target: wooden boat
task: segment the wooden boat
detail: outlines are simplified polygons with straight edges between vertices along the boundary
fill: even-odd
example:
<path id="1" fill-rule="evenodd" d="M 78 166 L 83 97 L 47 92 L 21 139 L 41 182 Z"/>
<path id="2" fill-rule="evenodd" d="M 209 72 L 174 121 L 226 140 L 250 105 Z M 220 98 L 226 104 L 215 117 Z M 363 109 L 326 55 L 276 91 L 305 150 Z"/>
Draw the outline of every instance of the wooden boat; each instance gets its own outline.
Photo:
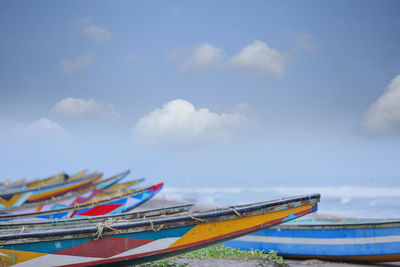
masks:
<path id="1" fill-rule="evenodd" d="M 224 241 L 269 227 L 315 211 L 320 198 L 320 194 L 302 196 L 252 204 L 173 216 L 134 220 L 110 225 L 105 222 L 100 224 L 79 228 L 57 228 L 53 231 L 43 231 L 39 229 L 24 233 L 0 235 L 0 258 L 4 265 L 27 266 L 86 266 L 99 265 L 108 266 L 114 264 L 125 266 L 158 259 L 186 252 Z"/>
<path id="2" fill-rule="evenodd" d="M 28 188 L 36 187 L 54 183 L 61 181 L 67 178 L 70 180 L 72 180 L 80 178 L 84 176 L 87 172 L 87 170 L 85 170 L 72 175 L 68 175 L 64 173 L 61 173 L 55 176 L 44 179 L 40 179 L 33 181 L 28 182 L 25 187 Z"/>
<path id="3" fill-rule="evenodd" d="M 31 230 L 35 228 L 39 228 L 43 231 L 47 230 L 53 230 L 57 227 L 61 227 L 76 228 L 93 224 L 98 223 L 106 222 L 110 224 L 121 222 L 126 222 L 135 219 L 145 218 L 162 217 L 173 215 L 189 211 L 193 204 L 180 205 L 139 211 L 131 211 L 123 213 L 82 218 L 68 218 L 66 217 L 61 220 L 26 221 L 0 221 L 0 234 L 22 233 Z"/>
<path id="4" fill-rule="evenodd" d="M 347 220 L 329 219 L 303 218 L 289 223 L 287 223 L 227 242 L 225 245 L 236 248 L 245 249 L 274 250 L 279 252 L 283 257 L 298 258 L 308 258 L 341 261 L 362 261 L 367 262 L 400 261 L 400 219 L 361 219 Z"/>
<path id="5" fill-rule="evenodd" d="M 97 198 L 89 200 L 82 204 L 77 203 L 72 207 L 64 207 L 56 210 L 34 211 L 29 210 L 27 213 L 18 213 L 0 214 L 0 221 L 17 220 L 33 221 L 42 220 L 51 220 L 67 218 L 74 218 L 89 217 L 108 214 L 114 214 L 126 212 L 143 203 L 150 199 L 162 189 L 164 183 L 160 183 L 149 187 L 135 190 L 128 190 L 120 193 L 122 194 L 120 195 L 112 197 Z"/>
<path id="6" fill-rule="evenodd" d="M 24 184 L 25 182 L 26 184 L 26 179 L 22 179 L 15 181 L 11 181 L 11 179 L 9 179 L 7 180 L 2 182 L 1 185 L 1 191 L 11 189 L 9 188 L 19 187 L 19 186 Z"/>
<path id="7" fill-rule="evenodd" d="M 113 193 L 115 193 L 119 191 L 128 189 L 144 181 L 146 179 L 144 178 L 140 178 L 138 179 L 124 183 L 119 183 L 111 186 L 103 191 L 102 194 Z"/>
<path id="8" fill-rule="evenodd" d="M 84 190 L 83 190 L 66 195 L 39 202 L 36 202 L 23 205 L 19 207 L 13 207 L 1 210 L 0 211 L 0 215 L 32 214 L 33 213 L 48 211 L 53 211 L 58 210 L 64 208 L 73 207 L 78 204 L 87 202 L 98 196 L 103 190 L 122 180 L 128 175 L 130 171 L 126 171 L 106 179 L 103 179 L 92 184 Z"/>
<path id="9" fill-rule="evenodd" d="M 36 187 L 20 190 L 16 190 L 4 192 L 0 193 L 0 209 L 4 209 L 8 207 L 16 207 L 21 206 L 26 203 L 36 202 L 52 198 L 53 197 L 64 194 L 70 191 L 77 190 L 84 187 L 89 185 L 98 180 L 102 178 L 102 174 L 98 173 L 95 173 L 79 178 L 72 180 L 62 181 L 58 183 Z"/>
<path id="10" fill-rule="evenodd" d="M 47 178 L 41 179 L 36 179 L 31 181 L 27 181 L 24 179 L 14 182 L 8 182 L 10 183 L 5 182 L 2 184 L 3 186 L 2 190 L 21 189 L 35 187 L 42 186 L 48 184 L 54 183 L 63 180 L 67 177 L 71 180 L 83 177 L 86 174 L 87 170 L 85 170 L 72 175 L 67 176 L 69 175 L 62 173 Z"/>

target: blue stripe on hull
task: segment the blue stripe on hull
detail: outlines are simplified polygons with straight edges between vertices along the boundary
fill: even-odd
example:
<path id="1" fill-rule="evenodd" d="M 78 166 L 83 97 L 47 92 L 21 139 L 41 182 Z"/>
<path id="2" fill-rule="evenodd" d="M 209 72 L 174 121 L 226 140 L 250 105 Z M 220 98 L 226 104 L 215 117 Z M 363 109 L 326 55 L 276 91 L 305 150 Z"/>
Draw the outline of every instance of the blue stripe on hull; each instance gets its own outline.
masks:
<path id="1" fill-rule="evenodd" d="M 278 237 L 306 238 L 361 238 L 372 237 L 400 235 L 400 227 L 395 227 L 387 228 L 367 228 L 345 229 L 317 229 L 313 230 L 295 229 L 268 229 L 257 232 L 251 235 L 261 236 Z"/>
<path id="2" fill-rule="evenodd" d="M 307 244 L 285 244 L 275 243 L 255 242 L 232 240 L 224 243 L 226 244 L 224 245 L 236 248 L 248 250 L 253 249 L 268 251 L 273 250 L 277 251 L 281 254 L 294 255 L 321 256 L 370 256 L 394 254 L 400 254 L 400 242 L 382 243 L 375 244 L 347 245 L 342 244 L 338 245 L 325 245 L 315 244 L 311 245 Z"/>

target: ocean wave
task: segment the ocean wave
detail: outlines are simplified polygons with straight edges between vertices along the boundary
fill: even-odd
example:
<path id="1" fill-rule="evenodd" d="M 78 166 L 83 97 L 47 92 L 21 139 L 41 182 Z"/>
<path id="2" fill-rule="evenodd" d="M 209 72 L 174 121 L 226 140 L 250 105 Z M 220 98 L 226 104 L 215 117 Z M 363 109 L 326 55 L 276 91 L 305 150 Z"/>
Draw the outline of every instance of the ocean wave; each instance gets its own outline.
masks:
<path id="1" fill-rule="evenodd" d="M 270 200 L 291 196 L 302 195 L 312 193 L 321 193 L 321 200 L 318 213 L 350 217 L 369 218 L 384 218 L 395 217 L 400 207 L 400 187 L 367 187 L 345 186 L 323 187 L 280 187 L 258 188 L 252 187 L 242 188 L 236 187 L 216 188 L 212 187 L 206 188 L 170 187 L 166 186 L 160 193 L 158 197 L 159 198 L 191 202 L 201 205 L 222 206 L 227 206 Z"/>
<path id="2" fill-rule="evenodd" d="M 163 191 L 167 194 L 216 194 L 220 193 L 227 194 L 256 193 L 266 193 L 275 195 L 290 196 L 300 195 L 314 193 L 320 193 L 322 197 L 332 197 L 344 199 L 345 198 L 349 199 L 354 198 L 366 198 L 389 197 L 400 197 L 400 187 L 371 187 L 349 186 L 335 186 L 333 187 L 260 187 L 254 187 L 240 188 L 236 187 L 220 188 L 191 188 L 169 187 L 165 187 Z"/>

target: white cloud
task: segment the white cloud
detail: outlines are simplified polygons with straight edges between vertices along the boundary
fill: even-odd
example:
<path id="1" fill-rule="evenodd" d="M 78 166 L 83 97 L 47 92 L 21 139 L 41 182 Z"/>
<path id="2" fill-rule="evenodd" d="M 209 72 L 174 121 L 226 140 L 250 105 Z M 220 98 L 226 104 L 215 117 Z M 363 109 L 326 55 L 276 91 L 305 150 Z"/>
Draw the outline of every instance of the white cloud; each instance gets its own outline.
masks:
<path id="1" fill-rule="evenodd" d="M 280 52 L 271 48 L 264 42 L 258 40 L 253 43 L 243 48 L 239 54 L 229 59 L 226 64 L 227 66 L 240 69 L 247 72 L 251 73 L 257 76 L 279 76 L 283 75 L 284 71 L 284 58 Z"/>
<path id="2" fill-rule="evenodd" d="M 119 113 L 115 111 L 113 105 L 105 105 L 99 101 L 92 99 L 86 100 L 79 98 L 75 98 L 69 97 L 62 100 L 55 104 L 51 111 L 52 113 L 60 116 L 73 118 L 74 117 L 83 117 L 97 115 L 103 116 L 116 119 L 122 117 Z"/>
<path id="3" fill-rule="evenodd" d="M 60 125 L 53 121 L 47 118 L 40 118 L 40 119 L 27 124 L 13 121 L 3 118 L 0 121 L 0 133 L 1 133 L 7 136 L 18 137 L 60 137 L 64 137 L 68 136 L 67 132 Z"/>
<path id="4" fill-rule="evenodd" d="M 181 61 L 180 68 L 185 71 L 201 70 L 211 65 L 216 64 L 222 60 L 224 56 L 224 50 L 220 48 L 214 46 L 208 43 L 204 43 L 190 48 L 184 47 L 172 53 L 168 58 L 170 59 L 177 60 Z"/>
<path id="5" fill-rule="evenodd" d="M 196 109 L 190 102 L 182 99 L 177 99 L 164 104 L 162 108 L 158 108 L 139 120 L 134 127 L 134 137 L 142 141 L 155 144 L 160 143 L 192 143 L 208 141 L 227 142 L 250 127 L 253 123 L 244 115 L 239 113 L 223 114 L 212 113 L 209 109 L 205 108 Z"/>
<path id="6" fill-rule="evenodd" d="M 365 113 L 364 120 L 364 126 L 368 129 L 374 132 L 387 132 L 396 131 L 400 132 L 400 75 L 397 75 L 391 82 L 385 90 L 385 92 L 370 106 L 369 110 Z"/>
<path id="7" fill-rule="evenodd" d="M 110 32 L 105 29 L 98 26 L 92 25 L 84 27 L 83 30 L 83 32 L 85 36 L 96 41 L 97 42 L 105 42 L 111 39 L 112 35 Z"/>
<path id="8" fill-rule="evenodd" d="M 79 70 L 84 68 L 87 65 L 94 61 L 94 56 L 92 52 L 91 51 L 87 51 L 82 55 L 72 59 L 68 58 L 63 60 L 60 64 L 61 68 L 62 68 L 64 73 L 69 75 Z"/>
<path id="9" fill-rule="evenodd" d="M 53 121 L 49 119 L 45 118 L 40 118 L 40 119 L 31 123 L 27 125 L 26 125 L 24 133 L 29 136 L 36 135 L 41 135 L 43 134 L 55 136 L 67 136 L 66 132 L 60 125 Z"/>

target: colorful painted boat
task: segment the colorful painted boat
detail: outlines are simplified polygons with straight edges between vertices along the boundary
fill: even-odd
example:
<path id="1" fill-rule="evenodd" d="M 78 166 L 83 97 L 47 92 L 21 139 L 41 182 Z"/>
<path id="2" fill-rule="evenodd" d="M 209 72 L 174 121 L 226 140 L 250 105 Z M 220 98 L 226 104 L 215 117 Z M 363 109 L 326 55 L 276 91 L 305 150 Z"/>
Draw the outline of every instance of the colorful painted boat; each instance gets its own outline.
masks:
<path id="1" fill-rule="evenodd" d="M 347 220 L 329 219 L 304 218 L 287 223 L 227 242 L 225 245 L 236 248 L 245 249 L 257 249 L 266 251 L 273 250 L 277 251 L 284 257 L 308 259 L 320 259 L 340 261 L 362 261 L 367 262 L 400 261 L 400 220 L 384 219 L 361 219 Z"/>
<path id="2" fill-rule="evenodd" d="M 56 196 L 62 195 L 68 192 L 80 189 L 84 187 L 89 185 L 94 182 L 101 179 L 102 174 L 98 173 L 94 173 L 77 179 L 59 182 L 54 184 L 20 190 L 16 190 L 5 192 L 0 193 L 0 209 L 4 209 L 8 207 L 16 207 L 21 206 L 27 203 L 35 202 L 44 200 L 49 199 Z"/>
<path id="3" fill-rule="evenodd" d="M 94 183 L 93 183 L 84 190 L 83 190 L 66 195 L 54 198 L 40 202 L 36 202 L 23 205 L 19 207 L 9 208 L 0 210 L 0 215 L 34 214 L 33 213 L 48 211 L 53 211 L 65 208 L 72 207 L 78 204 L 87 202 L 98 196 L 103 190 L 111 186 L 125 178 L 129 174 L 129 170 L 106 179 L 103 179 Z"/>
<path id="4" fill-rule="evenodd" d="M 27 266 L 88 266 L 99 265 L 108 266 L 114 264 L 125 266 L 158 259 L 175 255 L 207 246 L 263 229 L 315 211 L 320 198 L 320 194 L 302 196 L 252 204 L 173 216 L 163 218 L 143 219 L 109 225 L 105 222 L 97 225 L 80 228 L 70 228 L 66 227 L 51 231 L 34 230 L 27 233 L 0 235 L 0 257 L 4 265 Z"/>
<path id="5" fill-rule="evenodd" d="M 4 221 L 0 222 L 0 234 L 22 233 L 31 230 L 35 228 L 39 228 L 44 231 L 47 229 L 52 231 L 56 227 L 60 227 L 64 226 L 70 228 L 74 227 L 75 228 L 105 222 L 109 224 L 132 221 L 133 219 L 163 217 L 177 214 L 189 211 L 193 205 L 191 204 L 183 204 L 185 205 L 180 205 L 140 211 L 131 211 L 123 213 L 111 215 L 106 215 L 83 218 L 63 218 L 62 220 L 58 220 L 28 221 Z"/>
<path id="6" fill-rule="evenodd" d="M 84 170 L 82 171 L 72 175 L 68 175 L 64 173 L 61 173 L 55 176 L 44 179 L 40 179 L 28 182 L 26 184 L 25 188 L 29 188 L 41 186 L 55 183 L 63 180 L 67 178 L 66 177 L 70 180 L 72 180 L 80 178 L 84 176 L 87 172 L 87 170 Z"/>
<path id="7" fill-rule="evenodd" d="M 124 183 L 119 183 L 112 186 L 111 186 L 102 192 L 102 194 L 113 193 L 117 193 L 118 191 L 125 190 L 137 185 L 137 184 L 141 183 L 146 179 L 144 178 L 138 178 L 140 179 L 135 179 L 135 180 Z"/>
<path id="8" fill-rule="evenodd" d="M 7 180 L 2 182 L 1 185 L 1 191 L 6 190 L 8 190 L 12 188 L 18 187 L 26 183 L 26 179 L 22 179 L 15 181 L 13 181 L 10 179 Z"/>
<path id="9" fill-rule="evenodd" d="M 77 203 L 72 207 L 66 207 L 54 210 L 38 211 L 16 214 L 0 214 L 0 221 L 21 220 L 29 221 L 62 219 L 67 218 L 81 218 L 103 215 L 110 214 L 108 215 L 126 212 L 143 203 L 150 199 L 162 189 L 164 183 L 159 183 L 159 184 L 136 190 L 128 190 L 120 193 L 121 195 L 110 197 L 98 198 L 92 199 L 82 204 Z"/>
<path id="10" fill-rule="evenodd" d="M 83 177 L 86 174 L 87 170 L 84 170 L 73 175 L 65 176 L 68 174 L 62 173 L 47 178 L 41 179 L 37 179 L 30 181 L 26 181 L 26 179 L 22 179 L 18 181 L 14 182 L 4 182 L 3 181 L 1 190 L 14 190 L 19 189 L 17 190 L 28 188 L 36 187 L 58 182 L 65 179 L 66 176 L 67 178 L 71 180 Z"/>

